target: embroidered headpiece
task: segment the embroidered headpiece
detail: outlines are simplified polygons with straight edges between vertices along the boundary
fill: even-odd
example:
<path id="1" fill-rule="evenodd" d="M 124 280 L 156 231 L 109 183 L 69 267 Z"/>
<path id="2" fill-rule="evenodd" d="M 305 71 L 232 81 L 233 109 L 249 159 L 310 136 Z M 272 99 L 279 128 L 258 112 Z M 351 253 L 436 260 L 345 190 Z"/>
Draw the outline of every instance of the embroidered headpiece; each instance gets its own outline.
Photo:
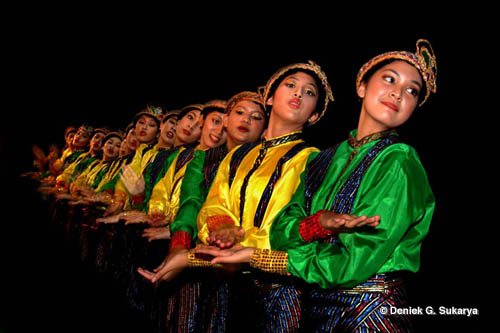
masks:
<path id="1" fill-rule="evenodd" d="M 113 137 L 116 137 L 120 139 L 121 140 L 123 140 L 124 134 L 122 131 L 111 131 L 104 137 L 102 142 L 104 143 L 108 140 Z"/>
<path id="2" fill-rule="evenodd" d="M 437 66 L 435 54 L 429 41 L 420 38 L 416 43 L 416 52 L 412 53 L 407 51 L 394 51 L 381 54 L 373 58 L 362 66 L 358 73 L 356 83 L 356 89 L 360 86 L 364 76 L 375 65 L 388 59 L 396 59 L 403 60 L 413 65 L 420 73 L 425 83 L 426 89 L 426 94 L 419 106 L 423 105 L 428 98 L 431 92 L 436 94 L 436 86 Z"/>
<path id="3" fill-rule="evenodd" d="M 138 120 L 142 115 L 146 115 L 152 118 L 157 122 L 157 123 L 159 127 L 161 119 L 163 116 L 163 111 L 162 107 L 158 106 L 147 105 L 147 107 L 136 114 L 134 121 L 134 124 L 136 124 Z"/>
<path id="4" fill-rule="evenodd" d="M 224 113 L 226 108 L 226 101 L 224 100 L 216 99 L 208 102 L 203 105 L 201 113 L 204 115 L 206 115 L 211 112 L 214 111 Z"/>
<path id="5" fill-rule="evenodd" d="M 228 113 L 233 109 L 236 104 L 242 100 L 246 100 L 251 101 L 261 106 L 264 111 L 265 111 L 265 105 L 263 97 L 259 90 L 259 92 L 244 91 L 235 95 L 228 100 L 226 108 L 226 113 Z M 267 116 L 267 112 L 264 112 L 266 115 Z"/>
<path id="6" fill-rule="evenodd" d="M 173 110 L 166 112 L 163 117 L 161 121 L 162 124 L 166 122 L 169 119 L 173 117 L 177 118 L 179 114 L 182 111 L 178 110 Z"/>
<path id="7" fill-rule="evenodd" d="M 294 71 L 294 72 L 302 70 L 306 71 L 309 74 L 313 74 L 319 82 L 321 82 L 322 87 L 318 87 L 318 89 L 323 89 L 324 93 L 324 101 L 320 101 L 319 99 L 315 110 L 318 112 L 319 116 L 315 122 L 308 124 L 311 125 L 318 121 L 325 114 L 329 102 L 334 100 L 333 94 L 326 75 L 319 65 L 310 60 L 306 63 L 297 63 L 286 66 L 278 70 L 269 80 L 266 85 L 264 93 L 264 102 L 266 102 L 273 94 L 279 84 L 287 75 L 287 73 Z"/>
<path id="8" fill-rule="evenodd" d="M 87 125 L 83 124 L 85 125 L 81 125 L 78 130 L 80 130 L 84 131 L 87 135 L 87 136 L 91 137 L 92 136 L 93 128 L 92 126 Z"/>
<path id="9" fill-rule="evenodd" d="M 189 111 L 193 110 L 197 110 L 201 112 L 203 108 L 203 105 L 201 104 L 191 104 L 182 108 L 181 111 L 176 119 L 181 120 Z"/>

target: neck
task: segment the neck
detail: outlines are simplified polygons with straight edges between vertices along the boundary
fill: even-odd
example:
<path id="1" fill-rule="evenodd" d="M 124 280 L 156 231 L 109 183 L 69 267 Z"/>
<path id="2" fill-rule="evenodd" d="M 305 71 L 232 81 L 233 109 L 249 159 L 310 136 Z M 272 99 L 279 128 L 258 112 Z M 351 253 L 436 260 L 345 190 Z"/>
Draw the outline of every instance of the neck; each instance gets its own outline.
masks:
<path id="1" fill-rule="evenodd" d="M 113 158 L 109 156 L 105 155 L 103 155 L 103 159 L 101 159 L 105 162 L 112 160 Z"/>
<path id="2" fill-rule="evenodd" d="M 160 140 L 158 143 L 158 148 L 168 148 L 172 147 L 172 144 L 161 139 Z"/>
<path id="3" fill-rule="evenodd" d="M 141 144 L 145 144 L 149 146 L 150 145 L 154 143 L 155 141 L 155 139 L 152 140 L 147 142 L 139 141 Z"/>
<path id="4" fill-rule="evenodd" d="M 201 140 L 199 146 L 198 144 L 198 149 L 202 151 L 205 151 L 209 149 L 209 147 L 202 141 Z"/>
<path id="5" fill-rule="evenodd" d="M 234 148 L 242 143 L 237 142 L 234 140 L 228 135 L 227 137 L 226 144 L 228 151 L 230 151 Z"/>
<path id="6" fill-rule="evenodd" d="M 356 140 L 360 140 L 365 137 L 372 134 L 384 131 L 390 128 L 376 121 L 372 118 L 362 109 L 359 120 L 357 132 L 356 136 Z"/>
<path id="7" fill-rule="evenodd" d="M 303 128 L 303 124 L 297 124 L 285 122 L 276 117 L 273 117 L 273 114 L 271 114 L 266 132 L 265 138 L 270 139 L 288 134 L 298 131 L 301 131 Z"/>
<path id="8" fill-rule="evenodd" d="M 129 148 L 131 147 L 127 146 L 125 151 L 124 155 L 127 155 L 133 152 L 135 152 L 135 149 Z"/>
<path id="9" fill-rule="evenodd" d="M 177 147 L 185 144 L 187 143 L 183 141 L 178 138 L 178 137 L 177 135 L 174 141 L 174 147 Z"/>

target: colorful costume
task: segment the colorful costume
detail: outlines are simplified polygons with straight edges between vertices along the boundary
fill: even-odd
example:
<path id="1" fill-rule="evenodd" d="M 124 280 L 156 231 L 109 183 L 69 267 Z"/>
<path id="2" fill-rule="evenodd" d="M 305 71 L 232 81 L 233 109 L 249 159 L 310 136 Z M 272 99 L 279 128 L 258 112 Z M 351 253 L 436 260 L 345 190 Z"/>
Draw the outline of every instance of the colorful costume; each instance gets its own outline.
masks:
<path id="1" fill-rule="evenodd" d="M 277 217 L 271 232 L 271 243 L 273 251 L 256 250 L 251 259 L 251 265 L 267 271 L 294 275 L 310 283 L 306 297 L 309 308 L 306 313 L 309 329 L 322 331 L 339 330 L 353 331 L 374 330 L 395 331 L 408 329 L 409 321 L 406 315 L 385 315 L 391 306 L 402 308 L 407 306 L 402 277 L 405 272 L 415 272 L 419 269 L 421 244 L 428 231 L 435 204 L 425 171 L 414 149 L 401 142 L 393 129 L 367 136 L 359 141 L 355 139 L 357 131 L 351 131 L 349 140 L 319 153 L 311 154 L 306 171 L 301 175 L 301 184 L 290 202 Z M 322 228 L 318 220 L 325 209 L 339 213 L 370 216 L 381 215 L 380 224 L 374 229 L 366 228 L 336 235 Z M 369 63 L 373 65 L 385 59 L 417 59 L 428 92 L 435 91 L 435 60 L 426 47 L 419 48 L 419 40 L 416 55 L 408 52 L 391 52 L 375 58 Z M 361 77 L 369 70 L 365 65 L 360 71 Z"/>

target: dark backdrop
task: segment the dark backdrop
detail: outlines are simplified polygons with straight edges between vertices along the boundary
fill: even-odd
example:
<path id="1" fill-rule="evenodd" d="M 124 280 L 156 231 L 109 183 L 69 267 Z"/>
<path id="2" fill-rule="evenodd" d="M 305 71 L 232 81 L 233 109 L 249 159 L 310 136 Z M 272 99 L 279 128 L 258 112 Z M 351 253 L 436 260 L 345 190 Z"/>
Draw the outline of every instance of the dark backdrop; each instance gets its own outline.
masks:
<path id="1" fill-rule="evenodd" d="M 436 197 L 436 210 L 429 234 L 423 245 L 421 270 L 409 286 L 411 306 L 434 306 L 478 308 L 481 316 L 473 318 L 462 316 L 415 316 L 417 327 L 426 328 L 441 325 L 462 328 L 468 325 L 475 327 L 488 312 L 481 300 L 495 275 L 486 273 L 481 259 L 487 255 L 483 239 L 488 230 L 485 209 L 488 195 L 482 184 L 492 183 L 491 172 L 486 166 L 490 162 L 484 153 L 489 146 L 484 125 L 491 123 L 489 110 L 484 103 L 495 94 L 486 92 L 485 71 L 479 69 L 488 59 L 477 54 L 490 48 L 480 39 L 463 37 L 470 32 L 459 25 L 426 31 L 376 34 L 341 31 L 324 31 L 313 36 L 282 28 L 269 39 L 265 31 L 251 31 L 232 36 L 230 29 L 205 29 L 208 25 L 192 30 L 179 26 L 157 30 L 153 33 L 136 33 L 135 28 L 96 30 L 50 25 L 37 26 L 13 39 L 8 49 L 9 58 L 4 64 L 10 74 L 7 91 L 9 105 L 2 114 L 4 119 L 0 139 L 4 192 L 8 198 L 4 211 L 15 212 L 14 218 L 5 218 L 5 237 L 3 253 L 10 268 L 3 272 L 10 298 L 6 320 L 11 327 L 36 313 L 35 318 L 61 318 L 45 307 L 43 298 L 57 297 L 67 291 L 58 289 L 58 283 L 50 283 L 51 291 L 40 292 L 45 288 L 38 281 L 60 281 L 61 270 L 45 269 L 44 243 L 33 230 L 41 213 L 37 210 L 36 197 L 20 191 L 27 188 L 17 182 L 19 172 L 31 170 L 31 145 L 36 143 L 45 148 L 52 142 L 62 146 L 64 128 L 68 125 L 88 124 L 123 129 L 146 103 L 161 103 L 168 109 L 178 109 L 190 103 L 202 103 L 215 98 L 226 99 L 243 90 L 252 90 L 261 85 L 280 67 L 298 61 L 314 60 L 327 72 L 335 98 L 321 122 L 306 131 L 308 141 L 322 149 L 345 139 L 349 131 L 356 127 L 360 106 L 355 94 L 355 77 L 361 65 L 375 55 L 392 50 L 414 50 L 417 38 L 429 38 L 437 56 L 438 68 L 437 92 L 400 130 L 401 136 L 418 151 Z M 95 306 L 92 300 L 84 299 L 90 309 Z M 64 280 L 76 278 L 68 273 Z M 66 281 L 63 288 L 72 288 Z"/>

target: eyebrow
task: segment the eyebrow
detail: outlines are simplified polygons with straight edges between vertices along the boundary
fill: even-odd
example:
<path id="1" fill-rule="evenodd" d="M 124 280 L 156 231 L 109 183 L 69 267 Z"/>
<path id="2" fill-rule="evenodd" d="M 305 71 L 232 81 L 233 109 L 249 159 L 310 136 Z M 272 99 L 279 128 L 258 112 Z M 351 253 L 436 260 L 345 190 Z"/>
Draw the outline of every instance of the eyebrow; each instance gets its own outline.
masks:
<path id="1" fill-rule="evenodd" d="M 308 84 L 306 85 L 310 85 L 317 89 L 317 86 L 313 78 L 313 82 L 306 83 Z M 294 76 L 293 75 L 293 74 L 287 78 L 292 79 L 293 79 L 297 81 L 300 80 Z"/>
<path id="2" fill-rule="evenodd" d="M 422 88 L 422 84 L 419 82 L 415 80 L 411 80 L 411 82 L 412 82 L 418 86 L 420 88 Z M 393 69 L 389 69 L 389 68 L 386 70 L 390 71 L 399 77 L 400 77 L 400 74 L 394 70 Z"/>

